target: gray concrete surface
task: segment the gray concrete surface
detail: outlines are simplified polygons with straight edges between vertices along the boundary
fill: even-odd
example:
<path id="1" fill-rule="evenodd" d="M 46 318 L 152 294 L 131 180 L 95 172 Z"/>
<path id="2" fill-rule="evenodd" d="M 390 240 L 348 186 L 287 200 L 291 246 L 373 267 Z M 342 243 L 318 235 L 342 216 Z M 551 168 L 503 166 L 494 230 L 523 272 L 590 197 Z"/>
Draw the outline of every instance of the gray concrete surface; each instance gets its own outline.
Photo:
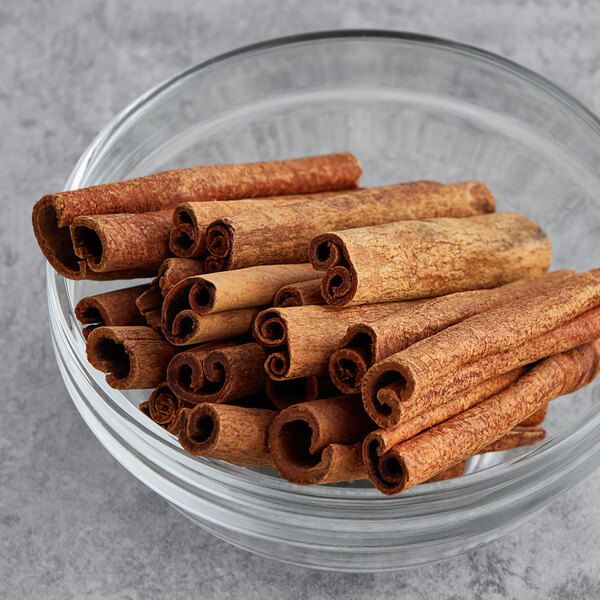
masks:
<path id="1" fill-rule="evenodd" d="M 0 353 L 2 388 L 0 404 L 0 597 L 5 598 L 221 598 L 421 598 L 520 598 L 581 599 L 600 598 L 600 471 L 576 487 L 518 531 L 489 546 L 446 563 L 395 574 L 348 575 L 317 572 L 276 563 L 241 551 L 198 530 L 116 463 L 91 434 L 70 401 L 56 367 L 48 333 L 45 295 L 44 262 L 34 243 L 29 219 L 31 204 L 45 192 L 59 189 L 79 154 L 105 122 L 140 93 L 183 68 L 235 47 L 276 36 L 318 29 L 368 27 L 418 31 L 476 44 L 514 59 L 556 81 L 596 110 L 600 110 L 600 5 L 597 1 L 455 0 L 443 2 L 404 1 L 240 0 L 206 0 L 62 1 L 4 0 L 0 5 Z"/>

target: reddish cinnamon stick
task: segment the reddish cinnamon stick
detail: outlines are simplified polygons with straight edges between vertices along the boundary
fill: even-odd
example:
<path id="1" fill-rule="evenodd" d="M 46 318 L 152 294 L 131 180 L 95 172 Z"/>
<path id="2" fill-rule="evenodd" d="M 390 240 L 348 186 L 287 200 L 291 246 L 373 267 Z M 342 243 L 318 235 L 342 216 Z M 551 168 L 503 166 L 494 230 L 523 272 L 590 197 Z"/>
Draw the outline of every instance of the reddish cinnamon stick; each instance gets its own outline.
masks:
<path id="1" fill-rule="evenodd" d="M 484 184 L 471 182 L 444 185 L 436 182 L 414 182 L 405 184 L 358 190 L 330 198 L 302 202 L 292 205 L 254 211 L 213 221 L 206 230 L 206 245 L 209 253 L 220 260 L 221 270 L 228 270 L 255 265 L 305 262 L 307 246 L 313 237 L 324 232 L 379 224 L 410 219 L 421 219 L 445 216 L 460 217 L 493 212 L 495 205 L 493 196 Z M 207 261 L 207 267 L 215 270 L 219 265 Z M 255 244 L 259 237 L 262 243 Z"/>
<path id="2" fill-rule="evenodd" d="M 547 415 L 548 409 L 548 404 L 546 404 L 541 407 L 534 413 L 527 418 L 518 425 L 526 427 L 539 426 L 545 419 Z"/>
<path id="3" fill-rule="evenodd" d="M 243 344 L 211 344 L 212 348 L 203 346 L 177 354 L 171 361 L 167 369 L 167 381 L 176 394 L 183 399 L 194 404 L 205 402 L 223 403 L 262 392 L 265 387 L 265 377 L 264 364 L 266 353 L 264 349 L 254 342 Z"/>
<path id="4" fill-rule="evenodd" d="M 270 400 L 278 409 L 283 410 L 294 404 L 337 396 L 339 393 L 331 381 L 329 377 L 323 376 L 319 377 L 315 376 L 301 377 L 303 378 L 280 380 L 275 380 L 267 377 L 265 383 L 265 391 Z"/>
<path id="5" fill-rule="evenodd" d="M 239 466 L 255 465 L 266 466 L 273 466 L 268 447 L 268 429 L 277 413 L 276 411 L 219 404 L 202 403 L 191 409 L 183 409 L 180 414 L 178 427 L 180 443 L 185 450 L 194 454 L 224 460 Z"/>
<path id="6" fill-rule="evenodd" d="M 367 412 L 381 427 L 390 427 L 443 402 L 448 396 L 499 374 L 600 337 L 600 308 L 592 308 L 600 304 L 600 271 L 592 271 L 572 276 L 564 282 L 558 282 L 556 290 L 546 292 L 534 300 L 524 298 L 501 307 L 472 317 L 383 360 L 369 370 L 362 383 L 362 394 Z"/>
<path id="7" fill-rule="evenodd" d="M 166 296 L 172 287 L 184 279 L 191 276 L 202 275 L 204 272 L 204 262 L 200 260 L 177 258 L 168 258 L 163 262 L 153 283 L 159 287 L 163 296 Z"/>
<path id="8" fill-rule="evenodd" d="M 142 325 L 145 321 L 137 309 L 136 302 L 137 297 L 149 289 L 150 285 L 139 285 L 82 298 L 75 307 L 75 317 L 83 324 L 88 326 L 83 328 L 82 333 L 86 339 L 95 328 L 106 325 L 113 326 Z"/>
<path id="9" fill-rule="evenodd" d="M 536 296 L 556 287 L 557 282 L 566 280 L 574 272 L 565 270 L 552 272 L 539 277 L 517 281 L 494 289 L 462 292 L 431 299 L 415 305 L 411 310 L 395 313 L 369 324 L 361 323 L 349 327 L 337 350 L 332 354 L 329 364 L 329 373 L 336 386 L 344 393 L 357 393 L 368 369 L 376 363 L 444 329 L 476 314 L 502 306 L 520 298 Z"/>
<path id="10" fill-rule="evenodd" d="M 256 340 L 267 347 L 278 349 L 267 357 L 265 368 L 272 379 L 291 379 L 313 375 L 327 375 L 329 357 L 350 325 L 360 321 L 375 320 L 395 311 L 405 310 L 409 303 L 384 303 L 386 304 L 360 306 L 342 310 L 325 306 L 306 306 L 268 309 L 257 315 L 253 327 L 253 333 Z"/>
<path id="11" fill-rule="evenodd" d="M 378 489 L 387 494 L 394 494 L 410 488 L 489 446 L 550 400 L 564 394 L 570 393 L 588 383 L 597 375 L 600 365 L 600 347 L 597 341 L 545 359 L 533 367 L 508 388 L 479 403 L 474 407 L 402 443 L 396 445 L 381 458 L 385 473 L 381 472 L 371 479 Z"/>
<path id="12" fill-rule="evenodd" d="M 153 388 L 165 379 L 167 364 L 179 350 L 167 342 L 163 336 L 149 327 L 138 326 L 124 327 L 100 327 L 91 332 L 88 338 L 86 347 L 88 360 L 93 367 L 107 374 L 106 380 L 109 385 L 117 389 L 136 389 Z"/>
<path id="13" fill-rule="evenodd" d="M 273 300 L 273 307 L 279 307 L 303 306 L 310 305 L 321 305 L 326 304 L 322 296 L 320 288 L 321 278 L 297 283 L 284 286 L 278 291 Z"/>
<path id="14" fill-rule="evenodd" d="M 342 306 L 426 298 L 461 291 L 493 287 L 519 279 L 541 275 L 547 271 L 551 260 L 550 242 L 544 233 L 533 221 L 517 213 L 498 213 L 459 219 L 444 218 L 391 223 L 318 235 L 310 242 L 309 257 L 315 269 L 326 271 L 321 283 L 321 293 L 328 304 Z"/>
<path id="15" fill-rule="evenodd" d="M 361 445 L 365 435 L 373 429 L 374 425 L 363 411 L 359 396 L 344 396 L 294 405 L 282 411 L 274 420 L 269 431 L 269 448 L 276 468 L 282 476 L 293 483 L 302 484 L 312 484 L 354 480 L 365 478 L 366 474 L 361 455 Z"/>

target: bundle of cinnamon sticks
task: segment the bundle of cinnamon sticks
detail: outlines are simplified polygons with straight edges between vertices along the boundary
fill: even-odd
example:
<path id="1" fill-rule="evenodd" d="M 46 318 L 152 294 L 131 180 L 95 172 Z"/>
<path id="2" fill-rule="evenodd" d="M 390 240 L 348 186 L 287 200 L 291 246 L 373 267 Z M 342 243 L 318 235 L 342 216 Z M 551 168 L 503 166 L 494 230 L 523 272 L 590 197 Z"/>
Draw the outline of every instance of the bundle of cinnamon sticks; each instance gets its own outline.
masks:
<path id="1" fill-rule="evenodd" d="M 148 389 L 151 393 L 139 409 L 177 438 L 188 452 L 241 465 L 273 467 L 293 484 L 314 484 L 368 479 L 385 494 L 396 494 L 420 483 L 461 476 L 470 456 L 535 444 L 546 437 L 542 425 L 551 400 L 589 384 L 600 369 L 600 272 L 549 271 L 552 250 L 547 236 L 533 221 L 518 213 L 497 212 L 494 196 L 483 182 L 443 183 L 423 181 L 358 189 L 362 168 L 354 154 L 342 153 L 270 162 L 194 167 L 45 196 L 33 208 L 34 232 L 47 259 L 65 278 L 106 280 L 154 277 L 149 282 L 81 299 L 74 310 L 86 339 L 89 363 L 105 374 L 108 385 L 120 389 Z"/>

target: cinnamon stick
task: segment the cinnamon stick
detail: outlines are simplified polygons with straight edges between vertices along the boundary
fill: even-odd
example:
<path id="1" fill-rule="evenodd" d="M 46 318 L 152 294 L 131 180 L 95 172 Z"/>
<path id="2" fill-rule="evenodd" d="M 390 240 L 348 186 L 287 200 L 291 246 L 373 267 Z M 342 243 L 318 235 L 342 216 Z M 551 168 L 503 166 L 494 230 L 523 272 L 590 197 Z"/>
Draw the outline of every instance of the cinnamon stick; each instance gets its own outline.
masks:
<path id="1" fill-rule="evenodd" d="M 487 447 L 500 438 L 544 404 L 560 395 L 570 393 L 588 383 L 597 375 L 600 364 L 600 349 L 597 341 L 545 359 L 533 367 L 508 388 L 479 403 L 474 407 L 394 447 L 381 458 L 383 470 L 392 477 L 386 477 L 381 471 L 371 479 L 378 489 L 387 494 L 398 493 L 432 477 L 437 473 L 444 470 Z"/>
<path id="2" fill-rule="evenodd" d="M 185 408 L 192 408 L 193 404 L 185 401 L 176 395 L 166 382 L 162 382 L 156 388 L 149 397 L 148 404 L 148 411 L 151 419 L 172 434 L 178 435 L 179 414 Z"/>
<path id="3" fill-rule="evenodd" d="M 328 304 L 342 306 L 433 297 L 461 291 L 493 287 L 519 279 L 541 275 L 547 271 L 551 260 L 550 242 L 544 233 L 533 221 L 517 213 L 496 213 L 460 219 L 444 218 L 391 223 L 318 235 L 310 242 L 309 257 L 315 269 L 326 271 L 321 283 L 321 294 Z"/>
<path id="4" fill-rule="evenodd" d="M 120 271 L 130 269 L 145 269 L 149 275 L 154 275 L 165 259 L 171 255 L 168 245 L 172 210 L 135 214 L 107 214 L 76 217 L 70 226 L 75 254 L 82 260 L 86 260 L 90 270 L 98 272 Z"/>
<path id="5" fill-rule="evenodd" d="M 223 403 L 262 392 L 265 387 L 265 378 L 264 363 L 267 352 L 255 342 L 243 344 L 211 344 L 212 348 L 206 345 L 176 354 L 167 367 L 167 381 L 177 396 L 193 404 L 199 404 L 203 402 Z"/>
<path id="6" fill-rule="evenodd" d="M 278 291 L 273 300 L 273 307 L 279 307 L 303 306 L 310 305 L 321 305 L 326 304 L 322 296 L 320 287 L 321 278 L 308 281 L 300 282 L 284 286 Z"/>
<path id="7" fill-rule="evenodd" d="M 41 249 L 49 262 L 63 276 L 75 279 L 88 275 L 98 279 L 133 277 L 125 271 L 118 275 L 108 272 L 98 276 L 88 272 L 74 253 L 68 227 L 76 217 L 87 215 L 146 212 L 163 210 L 188 201 L 220 200 L 346 189 L 356 187 L 362 168 L 357 158 L 348 152 L 304 158 L 269 162 L 195 167 L 168 171 L 134 179 L 44 196 L 34 207 L 32 216 L 34 231 Z"/>
<path id="8" fill-rule="evenodd" d="M 150 286 L 146 284 L 112 291 L 85 297 L 78 302 L 75 308 L 75 316 L 82 324 L 88 326 L 83 328 L 82 333 L 86 339 L 95 328 L 106 325 L 112 326 L 142 325 L 145 321 L 137 309 L 136 302 L 137 297 L 147 291 Z"/>
<path id="9" fill-rule="evenodd" d="M 427 300 L 414 306 L 411 310 L 395 313 L 371 323 L 359 323 L 350 327 L 341 341 L 337 350 L 332 354 L 329 364 L 329 375 L 340 391 L 347 394 L 359 392 L 361 383 L 368 369 L 375 364 L 421 340 L 431 336 L 444 329 L 476 314 L 502 306 L 520 298 L 536 296 L 556 287 L 557 282 L 566 280 L 574 271 L 563 270 L 550 273 L 534 278 L 521 280 L 488 290 L 480 290 L 461 292 Z"/>
<path id="10" fill-rule="evenodd" d="M 267 309 L 258 314 L 253 325 L 253 334 L 256 340 L 264 346 L 277 349 L 267 357 L 265 367 L 269 376 L 274 379 L 291 379 L 313 375 L 326 375 L 330 356 L 350 325 L 357 322 L 375 320 L 396 311 L 405 310 L 410 303 L 387 303 L 383 304 L 360 306 L 341 310 L 326 306 L 308 306 Z"/>
<path id="11" fill-rule="evenodd" d="M 282 476 L 293 483 L 305 485 L 362 479 L 367 475 L 362 461 L 361 448 L 363 439 L 373 429 L 374 425 L 365 414 L 358 396 L 345 396 L 296 404 L 284 410 L 276 416 L 269 430 L 269 448 L 276 468 Z"/>
<path id="12" fill-rule="evenodd" d="M 518 425 L 526 427 L 539 426 L 545 419 L 547 415 L 548 409 L 548 404 L 546 404 L 541 407 L 534 413 L 527 418 Z"/>
<path id="13" fill-rule="evenodd" d="M 359 190 L 333 197 L 299 203 L 292 205 L 254 211 L 213 221 L 206 230 L 206 244 L 208 252 L 221 261 L 207 262 L 207 268 L 229 270 L 254 265 L 305 262 L 307 245 L 313 237 L 324 232 L 360 227 L 411 219 L 421 219 L 446 216 L 451 217 L 463 217 L 495 211 L 495 203 L 492 194 L 483 183 L 469 182 L 444 185 L 436 182 L 422 182 L 417 182 Z"/>
<path id="14" fill-rule="evenodd" d="M 166 296 L 172 287 L 187 277 L 204 274 L 204 261 L 200 260 L 179 258 L 168 258 L 163 262 L 153 283 L 158 286 L 163 296 Z"/>
<path id="15" fill-rule="evenodd" d="M 318 399 L 334 397 L 339 394 L 329 377 L 321 376 L 309 376 L 301 378 L 280 380 L 275 380 L 267 377 L 265 383 L 265 392 L 271 401 L 278 409 L 283 410 L 294 404 L 312 401 Z"/>
<path id="16" fill-rule="evenodd" d="M 467 461 L 464 460 L 441 472 L 427 480 L 426 483 L 437 482 L 455 478 L 463 475 L 467 465 Z"/>
<path id="17" fill-rule="evenodd" d="M 207 252 L 205 241 L 207 226 L 216 219 L 234 216 L 261 209 L 294 204 L 300 202 L 328 197 L 345 192 L 323 192 L 301 195 L 272 196 L 260 198 L 206 202 L 190 202 L 181 204 L 174 208 L 172 221 L 173 221 L 169 239 L 169 246 L 172 253 L 181 258 L 205 257 Z"/>
<path id="18" fill-rule="evenodd" d="M 268 448 L 268 429 L 278 411 L 219 404 L 202 403 L 191 409 L 183 409 L 180 414 L 178 427 L 180 443 L 184 449 L 193 454 L 220 459 L 239 466 L 257 465 L 262 466 L 274 466 Z"/>
<path id="19" fill-rule="evenodd" d="M 363 402 L 368 413 L 381 427 L 391 427 L 402 421 L 442 403 L 449 396 L 492 377 L 600 337 L 600 308 L 592 308 L 600 303 L 600 270 L 571 276 L 564 282 L 558 282 L 556 290 L 548 291 L 533 300 L 524 298 L 490 311 L 476 315 L 435 335 L 416 343 L 376 364 L 367 372 L 362 385 Z"/>
<path id="20" fill-rule="evenodd" d="M 92 331 L 87 340 L 86 350 L 88 360 L 93 367 L 107 374 L 106 381 L 112 387 L 118 389 L 136 389 L 153 388 L 165 379 L 167 364 L 179 350 L 167 342 L 163 336 L 149 327 L 139 326 L 119 326 L 109 327 L 103 326 Z"/>
<path id="21" fill-rule="evenodd" d="M 143 321 L 158 331 L 162 333 L 160 320 L 163 297 L 157 285 L 153 281 L 135 300 L 135 304 L 139 313 L 142 317 Z"/>

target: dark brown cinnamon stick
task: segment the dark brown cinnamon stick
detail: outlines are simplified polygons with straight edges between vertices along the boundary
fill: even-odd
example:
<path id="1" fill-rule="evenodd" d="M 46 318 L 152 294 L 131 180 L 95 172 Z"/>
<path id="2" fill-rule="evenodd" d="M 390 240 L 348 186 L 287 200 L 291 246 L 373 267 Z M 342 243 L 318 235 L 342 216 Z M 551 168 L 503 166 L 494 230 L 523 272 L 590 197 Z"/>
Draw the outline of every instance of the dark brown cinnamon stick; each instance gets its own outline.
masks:
<path id="1" fill-rule="evenodd" d="M 151 419 L 172 434 L 178 435 L 179 414 L 185 408 L 192 408 L 193 404 L 187 402 L 178 397 L 171 389 L 166 382 L 161 382 L 152 393 L 148 401 L 148 413 Z"/>
<path id="2" fill-rule="evenodd" d="M 313 375 L 327 375 L 329 357 L 350 325 L 360 321 L 375 320 L 396 311 L 405 310 L 410 303 L 386 303 L 384 304 L 360 306 L 342 310 L 326 306 L 306 306 L 268 309 L 260 313 L 254 321 L 253 332 L 255 339 L 264 346 L 277 349 L 267 359 L 265 365 L 268 375 L 274 379 L 291 379 Z"/>
<path id="3" fill-rule="evenodd" d="M 34 207 L 32 217 L 35 234 L 41 249 L 52 266 L 64 276 L 75 279 L 83 278 L 81 263 L 74 253 L 68 227 L 76 217 L 87 215 L 146 212 L 163 210 L 188 201 L 218 200 L 348 189 L 356 186 L 362 170 L 357 157 L 347 153 L 270 162 L 195 167 L 163 172 L 139 178 L 44 196 Z M 105 273 L 97 279 L 115 278 L 115 274 Z"/>
<path id="4" fill-rule="evenodd" d="M 82 332 L 86 340 L 93 329 L 105 325 L 113 326 L 138 325 L 143 325 L 145 320 L 138 310 L 136 304 L 137 297 L 147 291 L 151 287 L 148 285 L 139 285 L 82 298 L 75 307 L 75 317 L 83 324 L 88 326 L 83 328 Z"/>
<path id="5" fill-rule="evenodd" d="M 436 182 L 414 182 L 405 184 L 358 190 L 330 198 L 302 202 L 292 205 L 254 211 L 235 216 L 215 220 L 208 227 L 206 233 L 206 244 L 208 252 L 221 261 L 207 262 L 208 269 L 230 270 L 255 265 L 305 262 L 308 244 L 313 237 L 325 232 L 373 225 L 411 219 L 421 219 L 445 216 L 460 217 L 493 212 L 495 205 L 493 196 L 484 184 L 471 182 L 444 185 Z"/>
<path id="6" fill-rule="evenodd" d="M 363 411 L 359 396 L 345 396 L 297 404 L 282 411 L 274 420 L 269 431 L 269 448 L 276 468 L 282 476 L 293 483 L 302 484 L 313 484 L 355 480 L 365 478 L 366 474 L 361 455 L 361 447 L 364 436 L 373 429 L 374 425 Z"/>
<path id="7" fill-rule="evenodd" d="M 179 419 L 179 440 L 183 448 L 193 454 L 220 459 L 239 466 L 257 465 L 264 466 L 273 466 L 268 447 L 268 429 L 274 418 L 278 413 L 274 411 L 255 408 L 245 408 L 231 405 L 202 403 L 191 409 L 185 409 L 181 411 Z"/>
<path id="8" fill-rule="evenodd" d="M 315 237 L 310 243 L 309 258 L 315 269 L 326 271 L 321 283 L 321 294 L 328 304 L 344 306 L 432 297 L 461 291 L 493 287 L 519 279 L 541 275 L 547 271 L 551 260 L 550 242 L 544 233 L 533 221 L 517 213 L 498 213 L 459 219 L 445 218 L 400 222 L 322 234 Z"/>
<path id="9" fill-rule="evenodd" d="M 349 327 L 337 350 L 332 354 L 329 364 L 329 373 L 336 386 L 344 393 L 356 393 L 360 391 L 360 385 L 368 369 L 376 363 L 444 329 L 476 314 L 499 307 L 521 298 L 535 296 L 556 287 L 557 282 L 566 280 L 574 272 L 565 270 L 552 272 L 539 277 L 514 282 L 494 289 L 460 292 L 428 300 L 414 305 L 412 309 L 392 314 L 369 324 L 361 323 Z"/>
<path id="10" fill-rule="evenodd" d="M 265 378 L 264 363 L 267 352 L 255 342 L 237 345 L 229 344 L 211 344 L 212 348 L 203 346 L 177 354 L 170 362 L 167 371 L 167 381 L 176 394 L 183 399 L 194 404 L 205 402 L 223 403 L 262 392 L 265 387 Z"/>
<path id="11" fill-rule="evenodd" d="M 284 286 L 278 291 L 273 300 L 273 307 L 279 307 L 303 306 L 310 305 L 323 305 L 325 303 L 320 290 L 321 278 L 297 283 Z"/>
<path id="12" fill-rule="evenodd" d="M 476 315 L 419 342 L 374 365 L 365 376 L 362 386 L 363 402 L 368 413 L 381 427 L 391 427 L 444 401 L 448 396 L 497 375 L 600 337 L 600 308 L 593 308 L 600 304 L 600 271 L 589 271 L 558 282 L 555 290 L 549 291 L 534 299 L 523 298 L 499 308 Z"/>
<path id="13" fill-rule="evenodd" d="M 275 380 L 267 377 L 265 383 L 265 391 L 270 400 L 278 409 L 283 410 L 292 405 L 324 398 L 329 398 L 339 395 L 338 391 L 331 381 L 329 377 L 323 376 L 319 377 L 315 376 L 301 377 L 303 378 L 280 380 Z"/>
<path id="14" fill-rule="evenodd" d="M 520 422 L 550 400 L 564 394 L 570 393 L 588 383 L 597 375 L 600 364 L 600 348 L 597 342 L 581 346 L 567 352 L 549 357 L 536 365 L 509 387 L 485 400 L 468 410 L 394 447 L 380 458 L 382 467 L 377 475 L 371 479 L 378 489 L 387 494 L 398 493 L 430 478 L 440 472 L 490 446 L 494 442 L 506 434 Z"/>
<path id="15" fill-rule="evenodd" d="M 88 360 L 93 367 L 107 374 L 106 380 L 109 385 L 117 389 L 135 389 L 153 388 L 165 379 L 167 364 L 179 350 L 167 342 L 163 336 L 149 327 L 140 326 L 122 327 L 100 327 L 91 332 L 88 338 L 86 347 Z"/>

